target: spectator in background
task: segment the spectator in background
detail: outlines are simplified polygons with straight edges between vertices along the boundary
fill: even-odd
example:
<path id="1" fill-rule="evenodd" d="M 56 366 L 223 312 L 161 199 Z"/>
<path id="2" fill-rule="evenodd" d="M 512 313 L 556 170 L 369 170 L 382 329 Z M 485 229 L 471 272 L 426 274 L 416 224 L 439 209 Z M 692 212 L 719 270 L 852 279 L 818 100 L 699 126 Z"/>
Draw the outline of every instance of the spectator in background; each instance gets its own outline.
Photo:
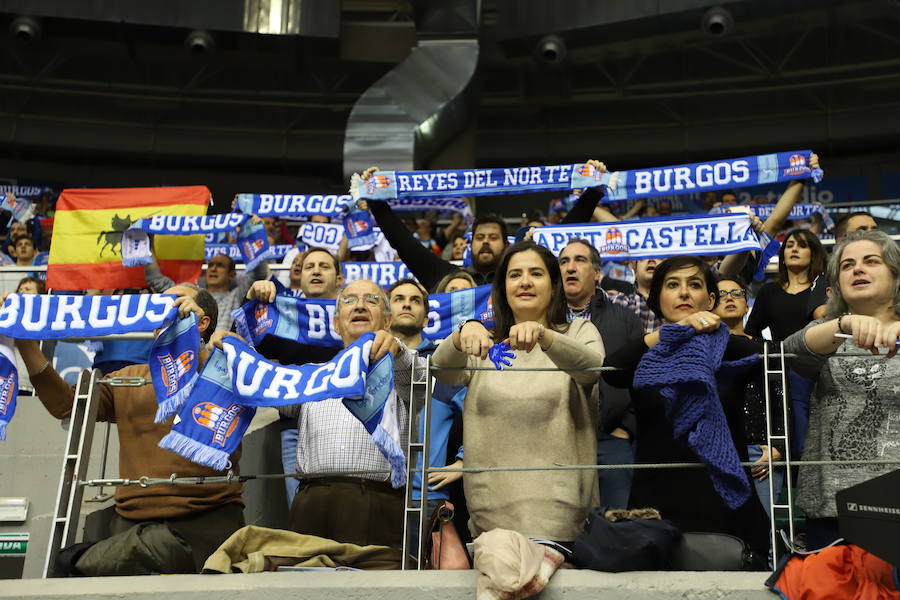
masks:
<path id="1" fill-rule="evenodd" d="M 45 282 L 37 278 L 28 276 L 21 279 L 17 286 L 16 293 L 25 294 L 45 294 Z"/>
<path id="2" fill-rule="evenodd" d="M 285 222 L 274 217 L 261 217 L 267 234 L 270 238 L 270 243 L 273 245 L 294 244 L 294 239 L 289 230 Z"/>
<path id="3" fill-rule="evenodd" d="M 464 258 L 465 251 L 468 246 L 468 241 L 464 234 L 458 233 L 451 239 L 444 251 L 442 256 L 446 260 L 462 261 Z"/>
<path id="4" fill-rule="evenodd" d="M 863 211 L 855 211 L 842 216 L 837 222 L 834 229 L 835 243 L 839 244 L 847 234 L 857 231 L 869 231 L 878 229 L 877 221 L 867 212 Z M 828 299 L 828 290 L 830 286 L 827 273 L 822 273 L 813 282 L 810 292 L 808 311 L 811 320 L 825 318 L 825 306 Z"/>
<path id="5" fill-rule="evenodd" d="M 464 271 L 456 271 L 458 272 L 449 273 L 443 277 L 436 287 L 436 293 L 447 293 L 464 289 L 468 289 L 476 287 L 476 283 L 471 275 Z"/>
<path id="6" fill-rule="evenodd" d="M 17 266 L 33 266 L 34 260 L 38 253 L 35 247 L 33 239 L 28 234 L 22 234 L 13 239 L 13 257 L 15 258 Z"/>
<path id="7" fill-rule="evenodd" d="M 421 245 L 437 256 L 441 256 L 442 252 L 441 248 L 433 237 L 433 225 L 428 219 L 419 219 L 417 222 L 417 228 L 414 235 Z"/>
<path id="8" fill-rule="evenodd" d="M 727 190 L 722 193 L 720 203 L 727 206 L 732 205 L 738 204 L 738 198 L 735 192 Z"/>
<path id="9" fill-rule="evenodd" d="M 627 308 L 635 313 L 641 320 L 645 333 L 650 333 L 656 329 L 660 322 L 647 302 L 650 290 L 650 286 L 657 266 L 663 259 L 651 259 L 634 260 L 627 263 L 631 268 L 635 276 L 634 291 L 629 293 L 623 293 L 615 291 L 609 291 L 610 298 L 614 304 Z"/>
<path id="10" fill-rule="evenodd" d="M 230 331 L 233 323 L 232 311 L 242 304 L 247 293 L 255 281 L 267 279 L 269 271 L 267 262 L 263 261 L 252 271 L 237 275 L 234 260 L 225 254 L 215 254 L 207 263 L 205 278 L 200 287 L 205 288 L 215 299 L 219 307 L 218 329 Z M 153 263 L 144 267 L 145 275 L 148 286 L 152 291 L 161 292 L 173 285 L 172 280 L 162 274 L 159 267 L 154 258 Z"/>
<path id="11" fill-rule="evenodd" d="M 827 254 L 817 236 L 804 229 L 793 229 L 788 232 L 779 252 L 778 272 L 775 281 L 764 284 L 759 291 L 745 328 L 747 335 L 761 338 L 763 330 L 769 328 L 773 342 L 779 343 L 809 323 L 808 305 L 812 283 L 820 274 L 824 273 L 827 263 Z M 801 457 L 805 440 L 809 410 L 809 397 L 812 382 L 790 369 L 788 377 L 794 425 L 792 450 Z"/>
<path id="12" fill-rule="evenodd" d="M 403 278 L 393 283 L 388 291 L 392 317 L 390 330 L 404 345 L 417 351 L 422 356 L 429 356 L 434 350 L 434 344 L 422 337 L 422 331 L 427 321 L 428 311 L 428 293 L 418 282 L 411 278 Z"/>

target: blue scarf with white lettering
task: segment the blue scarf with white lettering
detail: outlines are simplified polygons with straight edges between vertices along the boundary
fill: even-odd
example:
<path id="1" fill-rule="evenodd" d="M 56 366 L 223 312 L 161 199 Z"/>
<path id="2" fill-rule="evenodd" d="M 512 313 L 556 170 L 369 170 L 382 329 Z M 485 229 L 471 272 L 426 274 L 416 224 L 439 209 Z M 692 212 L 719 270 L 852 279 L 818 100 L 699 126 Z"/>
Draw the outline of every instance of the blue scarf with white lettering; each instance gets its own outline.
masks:
<path id="1" fill-rule="evenodd" d="M 834 222 L 823 206 L 819 204 L 795 204 L 792 209 L 787 218 L 790 221 L 811 219 L 815 214 L 821 217 L 826 230 L 833 229 Z M 723 205 L 712 208 L 708 214 L 723 214 L 728 213 L 730 209 L 736 208 L 739 210 L 750 210 L 759 218 L 764 221 L 770 216 L 776 205 L 774 204 L 750 204 L 746 205 L 740 205 L 736 207 Z"/>
<path id="2" fill-rule="evenodd" d="M 327 223 L 319 223 L 307 222 L 302 225 L 299 231 L 297 241 L 304 243 L 308 246 L 326 249 L 333 254 L 337 253 L 344 234 L 344 228 L 342 225 Z"/>
<path id="3" fill-rule="evenodd" d="M 694 215 L 574 225 L 564 225 L 536 228 L 533 235 L 534 242 L 543 245 L 557 256 L 573 236 L 585 239 L 597 248 L 602 258 L 608 260 L 637 260 L 649 258 L 662 258 L 678 255 L 723 255 L 761 249 L 760 241 L 751 226 L 749 215 L 740 213 L 729 213 L 720 215 Z"/>
<path id="4" fill-rule="evenodd" d="M 739 158 L 618 172 L 617 187 L 608 189 L 604 201 L 622 201 L 641 198 L 653 198 L 662 196 L 695 193 L 776 183 L 811 178 L 817 183 L 823 178 L 822 169 L 812 169 L 809 165 L 810 150 L 798 150 Z"/>
<path id="5" fill-rule="evenodd" d="M 13 219 L 20 222 L 24 223 L 34 217 L 33 204 L 25 198 L 21 198 L 11 193 L 5 193 L 0 204 L 0 209 L 5 210 L 11 213 Z"/>
<path id="6" fill-rule="evenodd" d="M 179 319 L 165 328 L 157 337 L 151 346 L 149 357 L 149 366 L 158 404 L 155 422 L 160 423 L 177 413 L 190 395 L 197 378 L 198 348 L 201 346 L 196 314 L 191 313 L 188 317 Z"/>
<path id="7" fill-rule="evenodd" d="M 40 340 L 76 337 L 95 337 L 139 331 L 152 331 L 165 325 L 175 319 L 178 309 L 174 307 L 175 295 L 151 294 L 98 296 L 9 294 L 0 311 L 0 334 L 16 339 L 33 339 Z"/>
<path id="8" fill-rule="evenodd" d="M 207 261 L 217 255 L 226 255 L 237 263 L 242 263 L 244 258 L 237 244 L 219 243 L 207 243 L 205 246 L 205 260 Z M 282 259 L 291 250 L 296 246 L 292 244 L 269 245 L 269 257 L 272 259 Z"/>
<path id="9" fill-rule="evenodd" d="M 6 440 L 6 430 L 15 413 L 18 388 L 18 378 L 16 366 L 15 352 L 13 348 L 13 342 L 11 338 L 4 336 L 0 336 L 0 441 Z"/>
<path id="10" fill-rule="evenodd" d="M 272 255 L 265 227 L 262 223 L 255 223 L 249 222 L 239 229 L 237 237 L 237 244 L 241 252 L 246 269 L 253 270 L 262 262 L 270 259 Z"/>
<path id="11" fill-rule="evenodd" d="M 238 194 L 235 203 L 235 209 L 245 214 L 252 214 L 262 217 L 280 217 L 291 216 L 300 217 L 323 216 L 331 218 L 340 216 L 345 212 L 347 204 L 351 201 L 351 196 L 290 194 Z"/>
<path id="12" fill-rule="evenodd" d="M 173 452 L 193 462 L 219 470 L 231 468 L 230 457 L 237 449 L 257 409 L 241 405 L 232 392 L 232 378 L 224 351 L 215 347 L 200 372 L 191 394 L 180 410 L 169 433 L 160 440 L 159 447 Z"/>
<path id="13" fill-rule="evenodd" d="M 123 266 L 129 267 L 152 264 L 152 256 L 149 235 L 187 235 L 229 232 L 243 225 L 250 217 L 237 213 L 218 215 L 192 216 L 155 215 L 151 217 L 139 219 L 134 223 L 123 233 L 121 248 Z"/>
<path id="14" fill-rule="evenodd" d="M 12 293 L 8 295 L 0 311 L 0 335 L 8 338 L 41 340 L 74 337 L 94 337 L 138 331 L 151 331 L 165 326 L 176 318 L 177 310 L 174 306 L 175 295 L 152 294 L 107 296 L 81 296 L 21 294 Z M 16 393 L 18 379 L 14 354 L 7 355 L 0 345 L 0 433 L 0 439 L 4 439 L 5 430 L 15 411 Z"/>
<path id="15" fill-rule="evenodd" d="M 391 486 L 397 488 L 406 484 L 406 455 L 401 445 L 400 428 L 397 418 L 397 405 L 398 399 L 394 384 L 394 364 L 393 357 L 389 352 L 369 369 L 363 399 L 357 399 L 345 397 L 342 401 L 345 407 L 361 422 L 372 437 L 372 441 L 389 463 L 391 468 Z"/>
<path id="16" fill-rule="evenodd" d="M 335 300 L 315 298 L 300 298 L 278 294 L 274 303 L 268 304 L 253 299 L 232 312 L 237 333 L 251 344 L 256 345 L 267 335 L 273 335 L 303 344 L 334 347 L 342 345 L 341 337 L 333 330 Z M 422 333 L 428 340 L 441 340 L 451 335 L 459 323 L 471 319 L 479 319 L 490 328 L 493 318 L 490 284 L 453 292 L 430 295 L 428 319 Z"/>
<path id="17" fill-rule="evenodd" d="M 615 187 L 618 178 L 615 174 L 599 171 L 589 164 L 571 164 L 534 167 L 517 167 L 502 169 L 480 169 L 413 171 L 378 171 L 365 181 L 357 174 L 352 175 L 350 193 L 356 201 L 361 198 L 386 201 L 408 199 L 411 206 L 419 198 L 445 198 L 509 194 L 531 192 L 562 191 L 604 185 Z"/>
<path id="18" fill-rule="evenodd" d="M 361 279 L 374 281 L 379 286 L 386 289 L 399 279 L 415 278 L 404 262 L 341 262 L 345 285 Z"/>

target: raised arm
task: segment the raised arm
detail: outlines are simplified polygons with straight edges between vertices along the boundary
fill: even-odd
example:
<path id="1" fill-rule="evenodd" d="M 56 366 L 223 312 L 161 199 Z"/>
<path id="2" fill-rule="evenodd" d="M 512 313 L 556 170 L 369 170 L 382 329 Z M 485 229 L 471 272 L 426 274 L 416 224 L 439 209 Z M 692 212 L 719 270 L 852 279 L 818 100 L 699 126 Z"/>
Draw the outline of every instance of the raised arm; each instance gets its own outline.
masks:
<path id="1" fill-rule="evenodd" d="M 794 180 L 789 182 L 785 192 L 781 195 L 772 212 L 764 223 L 764 231 L 772 236 L 783 227 L 794 206 L 800 199 L 804 184 L 804 180 Z M 813 153 L 810 157 L 810 167 L 814 169 L 819 167 L 819 160 L 817 154 Z"/>

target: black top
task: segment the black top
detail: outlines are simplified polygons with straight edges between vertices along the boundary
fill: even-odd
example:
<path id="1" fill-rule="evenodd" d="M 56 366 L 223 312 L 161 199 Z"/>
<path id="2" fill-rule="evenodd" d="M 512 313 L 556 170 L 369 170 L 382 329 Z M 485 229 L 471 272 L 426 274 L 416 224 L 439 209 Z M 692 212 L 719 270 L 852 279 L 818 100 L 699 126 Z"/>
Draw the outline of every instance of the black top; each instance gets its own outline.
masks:
<path id="1" fill-rule="evenodd" d="M 810 293 L 810 288 L 796 294 L 789 294 L 777 282 L 769 282 L 761 287 L 753 306 L 750 316 L 745 326 L 745 332 L 749 335 L 760 338 L 762 330 L 768 327 L 771 332 L 773 340 L 777 342 L 783 341 L 792 334 L 801 329 L 810 321 L 808 308 Z"/>
<path id="2" fill-rule="evenodd" d="M 767 552 L 768 518 L 751 485 L 751 499 L 736 510 L 730 509 L 715 490 L 705 468 L 635 469 L 630 501 L 633 508 L 650 507 L 659 509 L 663 518 L 670 519 L 684 531 L 727 533 L 742 538 L 754 551 Z M 657 391 L 650 389 L 631 389 L 631 397 L 636 416 L 638 432 L 635 450 L 636 463 L 695 463 L 700 460 L 688 446 L 674 438 L 671 423 L 665 412 L 666 401 Z M 718 390 L 720 399 L 738 455 L 743 462 L 748 460 L 744 434 L 743 411 L 743 392 L 749 373 L 720 382 Z M 620 367 L 620 371 L 604 372 L 603 377 L 611 385 L 630 386 L 639 362 L 648 349 L 642 335 L 629 341 L 619 350 L 606 357 L 605 366 Z M 761 351 L 761 345 L 743 336 L 730 336 L 723 360 L 733 360 Z"/>
<path id="3" fill-rule="evenodd" d="M 744 436 L 746 444 L 754 444 L 765 445 L 767 441 L 765 387 L 765 376 L 762 361 L 756 366 L 754 366 L 748 379 L 743 395 Z M 772 421 L 772 435 L 784 435 L 783 390 L 780 374 L 770 374 L 769 380 L 770 386 L 770 417 Z M 773 445 L 784 454 L 784 443 L 780 440 L 776 440 Z M 778 352 L 778 348 L 773 344 L 769 342 L 769 353 Z M 755 341 L 761 345 L 766 341 L 758 337 Z"/>
<path id="4" fill-rule="evenodd" d="M 826 293 L 828 287 L 830 287 L 830 282 L 827 275 L 824 273 L 815 278 L 810 289 L 810 294 L 808 299 L 807 312 L 807 318 L 809 321 L 813 320 L 813 313 L 815 309 L 827 303 L 828 297 Z"/>
<path id="5" fill-rule="evenodd" d="M 441 258 L 426 248 L 418 241 L 385 201 L 368 200 L 369 208 L 387 241 L 395 250 L 417 280 L 429 291 L 433 292 L 442 278 L 446 275 L 463 269 Z M 597 203 L 604 193 L 606 187 L 587 188 L 561 223 L 567 224 L 585 222 L 589 220 Z M 482 273 L 470 268 L 465 270 L 471 274 L 477 285 L 491 284 L 493 280 L 494 270 Z"/>

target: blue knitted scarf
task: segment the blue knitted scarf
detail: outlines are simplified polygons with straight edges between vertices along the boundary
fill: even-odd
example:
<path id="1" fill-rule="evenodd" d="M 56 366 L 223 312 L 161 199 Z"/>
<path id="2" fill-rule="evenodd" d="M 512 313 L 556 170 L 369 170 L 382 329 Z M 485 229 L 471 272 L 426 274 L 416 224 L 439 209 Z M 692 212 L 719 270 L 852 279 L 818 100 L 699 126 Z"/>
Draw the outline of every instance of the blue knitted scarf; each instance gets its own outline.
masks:
<path id="1" fill-rule="evenodd" d="M 151 346 L 149 357 L 149 364 L 153 386 L 157 397 L 158 407 L 155 422 L 160 423 L 177 413 L 190 394 L 197 377 L 198 351 L 200 344 L 200 336 L 197 326 L 197 315 L 191 312 L 188 317 L 179 319 L 162 330 Z"/>
<path id="2" fill-rule="evenodd" d="M 18 388 L 18 379 L 15 356 L 12 339 L 5 336 L 0 336 L 0 440 L 6 440 L 6 430 L 15 413 Z"/>
<path id="3" fill-rule="evenodd" d="M 649 388 L 657 389 L 666 401 L 666 414 L 671 422 L 675 439 L 687 444 L 696 455 L 707 465 L 714 488 L 730 508 L 737 509 L 750 498 L 750 483 L 742 466 L 719 398 L 716 377 L 729 373 L 733 374 L 757 362 L 760 355 L 752 355 L 735 361 L 723 362 L 722 358 L 729 339 L 729 330 L 724 324 L 715 332 L 697 334 L 693 326 L 670 324 L 659 329 L 660 341 L 645 353 L 636 370 L 633 384 L 636 389 Z"/>
<path id="4" fill-rule="evenodd" d="M 826 230 L 831 230 L 834 226 L 834 222 L 823 206 L 819 204 L 795 204 L 787 217 L 788 221 L 803 220 L 809 219 L 818 214 L 822 219 Z M 723 214 L 728 212 L 734 208 L 741 211 L 750 210 L 757 217 L 764 221 L 771 215 L 775 208 L 776 204 L 748 204 L 735 207 L 723 205 L 712 208 L 708 214 Z"/>

